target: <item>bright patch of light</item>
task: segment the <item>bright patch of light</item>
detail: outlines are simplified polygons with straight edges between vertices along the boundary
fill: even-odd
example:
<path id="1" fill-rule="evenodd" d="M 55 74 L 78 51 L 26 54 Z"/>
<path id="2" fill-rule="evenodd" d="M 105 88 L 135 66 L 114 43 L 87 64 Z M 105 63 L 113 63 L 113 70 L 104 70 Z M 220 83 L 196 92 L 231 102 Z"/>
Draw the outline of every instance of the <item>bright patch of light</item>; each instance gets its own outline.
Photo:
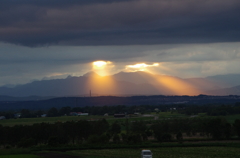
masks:
<path id="1" fill-rule="evenodd" d="M 100 75 L 104 76 L 109 74 L 109 73 L 114 66 L 112 62 L 110 61 L 96 61 L 92 62 L 92 71 L 93 71 L 99 74 Z"/>
<path id="2" fill-rule="evenodd" d="M 93 64 L 94 67 L 98 68 L 102 68 L 106 66 L 107 64 L 107 62 L 105 61 L 94 61 Z"/>
<path id="3" fill-rule="evenodd" d="M 148 67 L 156 67 L 160 65 L 158 63 L 150 64 L 142 63 L 138 63 L 134 65 L 128 65 L 126 66 L 126 70 L 131 71 L 146 71 Z"/>

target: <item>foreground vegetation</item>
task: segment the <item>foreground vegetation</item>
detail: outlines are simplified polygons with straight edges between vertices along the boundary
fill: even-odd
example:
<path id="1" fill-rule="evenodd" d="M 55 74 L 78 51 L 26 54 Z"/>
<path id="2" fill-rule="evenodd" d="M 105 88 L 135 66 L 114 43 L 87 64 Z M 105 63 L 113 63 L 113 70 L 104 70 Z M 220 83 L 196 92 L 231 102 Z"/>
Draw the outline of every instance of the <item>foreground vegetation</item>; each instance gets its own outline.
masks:
<path id="1" fill-rule="evenodd" d="M 41 158 L 41 157 L 36 155 L 30 154 L 17 154 L 15 155 L 0 155 L 0 158 Z"/>
<path id="2" fill-rule="evenodd" d="M 163 147 L 161 148 L 150 148 L 150 149 L 153 153 L 153 157 L 158 158 L 210 158 L 230 158 L 228 157 L 235 158 L 240 157 L 240 148 L 230 147 L 177 147 L 169 148 Z M 140 158 L 140 153 L 141 149 L 105 149 L 101 150 L 91 150 L 73 151 L 69 152 L 81 156 L 82 156 L 86 158 L 135 158 L 139 157 Z"/>
<path id="3" fill-rule="evenodd" d="M 219 146 L 202 146 L 198 147 L 164 147 L 146 148 L 149 149 L 153 152 L 153 157 L 160 158 L 158 157 L 165 158 L 218 158 L 238 158 L 240 155 L 240 148 L 238 147 L 233 147 L 229 146 L 225 147 Z M 54 155 L 59 155 L 59 157 L 66 155 L 70 155 L 77 156 L 84 158 L 135 158 L 140 157 L 140 152 L 143 148 L 131 148 L 127 149 L 123 148 L 125 149 L 100 149 L 102 150 L 97 149 L 77 150 L 75 150 L 64 152 L 45 151 L 43 155 L 48 155 L 48 154 L 53 155 L 52 153 L 58 153 Z M 26 154 L 4 155 L 0 155 L 1 158 L 40 158 L 40 153 L 32 152 L 35 154 Z"/>
<path id="4" fill-rule="evenodd" d="M 122 121 L 115 120 L 109 123 L 106 119 L 88 120 L 80 120 L 63 122 L 59 121 L 52 124 L 48 123 L 37 123 L 30 125 L 26 125 L 4 126 L 0 125 L 0 145 L 4 146 L 21 147 L 28 147 L 40 145 L 47 145 L 51 146 L 68 145 L 105 144 L 113 143 L 118 144 L 122 143 L 129 144 L 139 144 L 151 141 L 162 142 L 182 142 L 186 140 L 230 140 L 240 138 L 240 120 L 236 119 L 231 125 L 225 118 L 219 117 L 195 117 L 193 118 L 178 118 L 154 120 L 131 120 L 131 118 L 119 119 Z"/>
<path id="5" fill-rule="evenodd" d="M 171 158 L 180 157 L 188 158 L 193 157 L 199 158 L 226 157 L 239 157 L 240 143 L 238 143 L 240 136 L 240 119 L 239 106 L 228 106 L 198 107 L 194 108 L 190 107 L 184 107 L 179 105 L 176 109 L 171 108 L 170 110 L 148 109 L 151 106 L 136 106 L 132 109 L 138 114 L 134 115 L 130 115 L 126 118 L 114 118 L 113 115 L 107 116 L 100 115 L 80 116 L 67 116 L 67 115 L 55 117 L 35 118 L 24 118 L 0 120 L 0 157 L 4 155 L 13 156 L 7 158 L 14 158 L 19 154 L 24 157 L 35 158 L 32 154 L 36 152 L 49 151 L 67 151 L 66 154 L 78 155 L 84 158 L 107 158 L 140 157 L 140 151 L 144 148 L 148 148 L 152 150 L 155 157 Z M 114 109 L 120 113 L 124 112 L 125 106 L 117 106 Z M 225 145 L 224 141 L 234 141 L 239 144 L 233 146 Z M 105 111 L 100 108 L 92 108 L 95 110 L 97 109 L 104 113 Z M 222 142 L 216 145 L 212 141 Z M 72 109 L 66 108 L 69 112 Z M 112 107 L 108 109 L 114 110 Z M 63 109 L 61 113 L 65 112 Z M 142 113 L 139 111 L 146 111 Z"/>
<path id="6" fill-rule="evenodd" d="M 111 124 L 117 120 L 119 122 L 124 122 L 126 118 L 115 118 L 112 116 L 92 115 L 88 115 L 90 116 L 66 116 L 48 117 L 28 118 L 9 119 L 1 120 L 0 121 L 0 125 L 4 126 L 8 126 L 11 127 L 17 125 L 32 125 L 36 123 L 48 123 L 53 124 L 57 122 L 77 121 L 82 120 L 87 120 L 92 121 L 101 119 L 105 119 Z M 147 114 L 145 114 L 149 116 L 144 116 L 140 115 L 138 116 L 130 117 L 129 120 L 134 121 L 141 121 L 139 120 L 147 121 L 154 120 L 156 116 L 159 119 L 157 120 L 176 119 L 191 118 L 191 114 L 189 117 L 189 115 L 181 114 L 176 111 L 173 112 L 161 112 L 155 113 L 157 112 L 152 112 Z M 227 120 L 229 123 L 233 124 L 235 120 L 240 118 L 240 114 L 233 114 L 235 115 L 230 115 L 218 116 L 223 118 Z M 210 116 L 205 113 L 198 113 L 197 117 L 202 117 L 200 118 L 207 117 L 211 117 L 213 118 L 217 116 L 211 116 Z"/>

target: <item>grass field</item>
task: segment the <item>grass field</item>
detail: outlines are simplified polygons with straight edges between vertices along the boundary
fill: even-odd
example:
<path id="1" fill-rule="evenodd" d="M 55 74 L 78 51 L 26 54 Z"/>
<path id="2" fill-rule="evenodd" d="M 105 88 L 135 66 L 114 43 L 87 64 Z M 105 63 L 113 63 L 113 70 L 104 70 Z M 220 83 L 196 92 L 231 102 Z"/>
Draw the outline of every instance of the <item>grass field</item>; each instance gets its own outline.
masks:
<path id="1" fill-rule="evenodd" d="M 240 115 L 239 114 L 237 115 L 230 115 L 224 116 L 227 120 L 229 123 L 235 123 L 233 122 L 237 119 L 240 119 Z"/>
<path id="2" fill-rule="evenodd" d="M 24 118 L 12 119 L 0 120 L 0 124 L 4 125 L 2 126 L 6 126 L 23 125 L 31 125 L 35 123 L 43 123 L 41 122 L 52 123 L 59 122 L 59 121 L 63 122 L 75 120 L 92 120 L 101 118 L 105 118 L 102 116 L 63 116 L 59 117 L 52 117 L 36 118 Z"/>
<path id="3" fill-rule="evenodd" d="M 117 120 L 120 122 L 123 121 L 125 121 L 126 118 L 115 118 L 112 116 L 106 116 L 108 117 L 100 116 L 91 115 L 89 116 L 68 116 L 54 117 L 36 118 L 24 118 L 12 119 L 0 120 L 0 124 L 4 126 L 24 125 L 31 125 L 35 123 L 40 123 L 44 122 L 49 123 L 61 122 L 82 120 L 96 120 L 104 118 L 110 123 L 112 123 Z M 153 120 L 153 117 L 134 117 L 129 119 L 133 120 L 131 121 L 142 120 Z"/>
<path id="4" fill-rule="evenodd" d="M 44 122 L 49 123 L 54 123 L 59 121 L 64 122 L 68 121 L 85 120 L 95 120 L 99 119 L 104 118 L 110 123 L 112 123 L 117 120 L 120 122 L 123 121 L 125 121 L 126 118 L 115 118 L 112 116 L 101 116 L 91 115 L 89 116 L 65 116 L 57 117 L 31 118 L 24 118 L 12 119 L 0 120 L 0 124 L 4 126 L 24 125 L 31 125 L 35 123 L 40 123 Z M 154 118 L 154 116 L 158 116 L 159 119 L 176 118 L 183 118 L 190 117 L 182 114 L 167 112 L 162 112 L 158 114 L 154 113 L 151 113 L 152 116 L 146 116 L 130 117 L 128 118 L 132 121 L 143 120 L 153 120 Z"/>
<path id="5" fill-rule="evenodd" d="M 146 148 L 151 150 L 153 154 L 153 158 L 230 158 L 228 157 L 235 158 L 239 158 L 240 156 L 240 148 L 238 147 L 219 147 L 215 146 L 213 147 L 207 146 L 209 147 L 166 147 L 150 148 Z M 49 155 L 47 151 L 43 152 L 46 154 L 39 154 L 39 153 L 35 155 L 33 154 L 18 154 L 0 155 L 0 158 L 41 158 L 41 156 L 36 156 L 39 155 L 45 156 L 48 155 L 62 157 L 66 156 L 71 157 L 70 155 L 77 156 L 84 158 L 140 158 L 140 153 L 142 149 L 136 148 L 132 148 L 134 149 L 106 149 L 98 150 L 100 149 L 82 150 L 76 150 L 64 152 L 65 153 L 55 152 L 51 151 Z"/>
<path id="6" fill-rule="evenodd" d="M 167 148 L 163 147 L 161 148 L 154 148 L 149 150 L 151 150 L 153 154 L 153 158 L 227 158 L 231 157 L 232 158 L 236 158 L 240 157 L 240 148 L 232 147 L 179 147 Z M 90 150 L 74 151 L 70 151 L 70 153 L 72 153 L 76 155 L 82 156 L 85 158 L 136 158 L 140 157 L 140 153 L 141 149 L 105 149 L 103 150 Z"/>
<path id="7" fill-rule="evenodd" d="M 20 154 L 18 155 L 0 155 L 0 158 L 40 158 L 42 157 L 34 155 L 28 154 Z"/>
<path id="8" fill-rule="evenodd" d="M 105 118 L 110 124 L 117 120 L 120 122 L 123 121 L 125 121 L 126 118 L 115 118 L 112 116 L 101 116 L 91 115 L 89 116 L 67 116 L 55 117 L 35 118 L 26 118 L 12 119 L 0 120 L 0 124 L 4 126 L 24 125 L 31 125 L 35 123 L 40 123 L 44 122 L 49 123 L 54 123 L 59 121 L 61 122 L 81 120 L 95 120 L 103 118 Z M 177 113 L 166 112 L 162 112 L 158 114 L 154 113 L 151 113 L 152 116 L 144 116 L 132 117 L 128 118 L 132 121 L 143 120 L 153 120 L 154 118 L 154 116 L 158 116 L 158 119 L 161 120 L 167 119 L 182 118 L 189 118 L 189 116 Z M 240 115 L 226 115 L 228 116 L 223 116 L 221 117 L 225 117 L 229 123 L 234 123 L 235 119 L 240 119 Z M 200 114 L 199 117 L 211 117 L 209 116 L 208 116 Z"/>

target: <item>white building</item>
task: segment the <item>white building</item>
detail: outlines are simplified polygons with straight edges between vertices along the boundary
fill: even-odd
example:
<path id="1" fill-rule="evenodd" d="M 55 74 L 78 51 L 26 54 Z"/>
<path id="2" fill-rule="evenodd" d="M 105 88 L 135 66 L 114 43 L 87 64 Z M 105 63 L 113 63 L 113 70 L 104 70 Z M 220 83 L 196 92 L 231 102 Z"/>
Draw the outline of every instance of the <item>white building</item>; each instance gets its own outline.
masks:
<path id="1" fill-rule="evenodd" d="M 0 116 L 0 120 L 2 120 L 6 119 L 5 116 Z"/>

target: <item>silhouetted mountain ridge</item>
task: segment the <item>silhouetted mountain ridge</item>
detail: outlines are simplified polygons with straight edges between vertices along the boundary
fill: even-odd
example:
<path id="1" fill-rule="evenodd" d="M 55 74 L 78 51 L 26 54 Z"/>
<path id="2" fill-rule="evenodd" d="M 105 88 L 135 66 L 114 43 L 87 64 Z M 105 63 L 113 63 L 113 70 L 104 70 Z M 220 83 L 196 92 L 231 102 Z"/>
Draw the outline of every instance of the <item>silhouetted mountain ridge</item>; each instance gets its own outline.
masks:
<path id="1" fill-rule="evenodd" d="M 90 89 L 93 95 L 151 95 L 197 95 L 201 94 L 222 95 L 222 94 L 229 95 L 240 95 L 240 86 L 228 87 L 226 86 L 230 80 L 226 80 L 226 84 L 223 83 L 225 76 L 220 76 L 219 81 L 217 76 L 204 78 L 191 78 L 183 79 L 178 77 L 163 75 L 152 74 L 147 72 L 120 72 L 116 74 L 108 76 L 101 76 L 94 72 L 90 72 L 78 77 L 70 76 L 64 79 L 56 79 L 36 81 L 22 85 L 18 85 L 14 87 L 0 87 L 0 95 L 9 96 L 19 97 L 34 96 L 54 96 L 58 97 L 67 96 L 89 96 Z M 237 85 L 237 82 L 233 83 Z"/>

